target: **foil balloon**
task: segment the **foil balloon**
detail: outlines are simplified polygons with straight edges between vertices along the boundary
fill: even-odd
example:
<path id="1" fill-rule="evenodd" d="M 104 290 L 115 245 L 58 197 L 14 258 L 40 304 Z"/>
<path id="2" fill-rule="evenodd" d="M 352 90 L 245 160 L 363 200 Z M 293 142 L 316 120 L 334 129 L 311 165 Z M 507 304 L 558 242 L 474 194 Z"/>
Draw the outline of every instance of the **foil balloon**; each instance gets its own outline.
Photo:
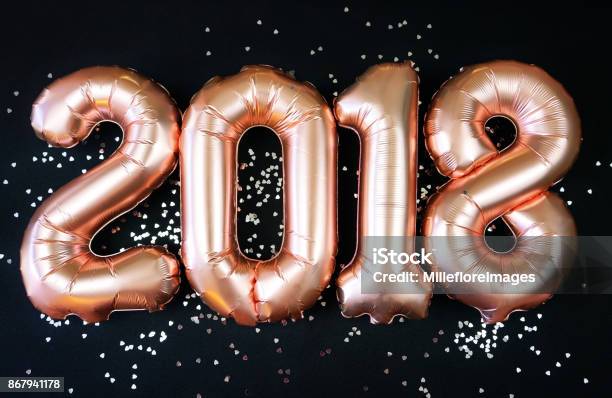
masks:
<path id="1" fill-rule="evenodd" d="M 350 264 L 343 269 L 337 281 L 338 289 L 337 293 L 343 316 L 352 317 L 368 314 L 372 323 L 390 323 L 395 316 L 426 318 L 432 293 L 432 283 L 422 280 L 423 272 L 419 265 L 389 265 L 379 270 L 392 273 L 413 272 L 419 276 L 410 293 L 385 292 L 383 286 L 378 293 L 366 293 L 362 291 L 362 277 L 371 277 L 372 271 L 365 248 L 368 237 L 376 237 L 384 247 L 386 241 L 401 239 L 400 249 L 405 252 L 413 252 L 416 218 L 418 76 L 408 63 L 400 64 L 383 64 L 372 67 L 336 99 L 334 110 L 340 125 L 353 129 L 358 133 L 361 145 L 358 209 L 358 236 L 356 253 Z"/>
<path id="2" fill-rule="evenodd" d="M 97 124 L 106 120 L 117 124 L 124 130 L 124 138 L 118 149 L 108 159 L 59 189 L 38 208 L 27 227 L 21 248 L 21 271 L 27 294 L 36 308 L 54 318 L 62 318 L 74 313 L 87 322 L 105 321 L 114 310 L 159 310 L 171 299 L 179 286 L 179 265 L 175 257 L 159 246 L 140 246 L 106 257 L 96 255 L 90 248 L 92 237 L 109 222 L 144 200 L 176 167 L 179 131 L 177 107 L 161 86 L 131 70 L 115 67 L 93 67 L 80 70 L 54 82 L 42 92 L 34 104 L 31 117 L 32 125 L 38 137 L 52 145 L 69 148 L 86 139 Z"/>
<path id="3" fill-rule="evenodd" d="M 327 285 L 334 270 L 337 241 L 336 189 L 337 137 L 333 116 L 325 101 L 312 86 L 300 83 L 276 69 L 263 66 L 247 66 L 236 75 L 225 78 L 213 78 L 194 96 L 184 118 L 180 147 L 181 158 L 182 228 L 183 239 L 181 252 L 189 282 L 205 303 L 222 315 L 233 317 L 239 324 L 252 325 L 258 322 L 271 322 L 286 318 L 301 319 L 303 311 L 314 303 Z M 276 257 L 265 262 L 243 257 L 236 239 L 236 151 L 241 135 L 252 126 L 267 126 L 279 136 L 283 152 L 285 233 L 282 247 Z"/>
<path id="4" fill-rule="evenodd" d="M 560 84 L 539 67 L 510 61 L 497 61 L 468 67 L 443 85 L 432 101 L 425 123 L 426 145 L 439 171 L 452 179 L 429 201 L 422 229 L 434 253 L 434 270 L 450 273 L 459 272 L 478 274 L 535 274 L 535 282 L 518 285 L 497 282 L 469 284 L 450 296 L 478 309 L 487 322 L 504 321 L 512 311 L 527 309 L 539 305 L 552 295 L 559 274 L 572 263 L 573 245 L 562 239 L 576 234 L 573 218 L 559 198 L 546 190 L 565 175 L 577 156 L 581 139 L 580 121 L 572 99 Z M 516 139 L 510 147 L 498 152 L 484 130 L 486 122 L 496 116 L 508 118 L 516 127 Z M 484 239 L 485 228 L 498 217 L 502 217 L 515 236 L 515 247 L 507 252 L 497 252 L 489 248 Z"/>

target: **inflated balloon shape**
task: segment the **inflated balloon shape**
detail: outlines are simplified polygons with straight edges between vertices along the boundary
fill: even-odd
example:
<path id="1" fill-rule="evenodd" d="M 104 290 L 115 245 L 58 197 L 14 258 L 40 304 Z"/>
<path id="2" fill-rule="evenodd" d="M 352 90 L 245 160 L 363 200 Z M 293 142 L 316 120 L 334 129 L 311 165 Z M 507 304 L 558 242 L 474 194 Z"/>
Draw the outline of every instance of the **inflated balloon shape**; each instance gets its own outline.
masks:
<path id="1" fill-rule="evenodd" d="M 418 264 L 390 265 L 380 271 L 391 273 L 412 272 L 420 276 L 414 287 L 414 293 L 402 294 L 394 292 L 366 293 L 362 291 L 362 276 L 367 273 L 370 278 L 372 271 L 367 257 L 372 255 L 365 252 L 365 239 L 370 236 L 393 240 L 398 238 L 403 239 L 401 250 L 405 252 L 413 252 L 416 224 L 417 136 L 418 76 L 408 63 L 398 64 L 384 64 L 373 66 L 336 100 L 334 110 L 339 124 L 355 130 L 360 137 L 361 149 L 359 181 L 358 240 L 356 253 L 351 263 L 343 269 L 338 279 L 338 296 L 344 316 L 351 317 L 368 314 L 372 323 L 390 323 L 395 316 L 426 318 L 432 293 L 432 284 L 422 280 L 422 271 Z"/>
<path id="2" fill-rule="evenodd" d="M 236 75 L 225 78 L 213 78 L 195 95 L 185 115 L 180 143 L 181 162 L 182 226 L 183 239 L 181 252 L 190 285 L 211 308 L 224 316 L 232 316 L 239 324 L 252 325 L 258 322 L 271 322 L 286 318 L 301 318 L 304 310 L 313 304 L 327 285 L 333 272 L 337 247 L 336 184 L 337 156 L 337 136 L 333 116 L 326 102 L 312 86 L 300 83 L 278 70 L 263 66 L 247 66 Z M 271 260 L 259 261 L 247 258 L 240 252 L 236 238 L 236 151 L 241 135 L 252 126 L 267 126 L 278 135 L 282 144 L 284 169 L 284 241 L 277 256 Z"/>
<path id="3" fill-rule="evenodd" d="M 244 325 L 300 318 L 328 285 L 334 270 L 337 245 L 337 138 L 334 115 L 316 89 L 268 66 L 248 66 L 232 77 L 211 79 L 193 98 L 183 121 L 183 132 L 179 140 L 179 111 L 164 88 L 132 71 L 116 67 L 85 68 L 51 84 L 33 104 L 32 125 L 39 137 L 52 145 L 69 148 L 86 139 L 97 124 L 108 120 L 124 129 L 124 141 L 110 158 L 61 188 L 37 209 L 26 230 L 21 248 L 21 270 L 27 293 L 36 308 L 56 319 L 75 314 L 89 322 L 104 320 L 115 310 L 159 310 L 174 296 L 179 284 L 179 265 L 175 257 L 159 246 L 140 246 L 106 257 L 95 255 L 89 246 L 94 235 L 108 223 L 144 200 L 175 169 L 179 147 L 181 161 L 182 255 L 190 285 L 212 309 Z M 452 179 L 429 200 L 423 223 L 426 249 L 433 259 L 432 272 L 477 276 L 504 275 L 535 280 L 519 284 L 477 279 L 444 285 L 448 295 L 478 309 L 487 323 L 505 320 L 513 311 L 533 308 L 550 298 L 574 260 L 576 227 L 562 200 L 547 190 L 565 175 L 576 158 L 581 138 L 580 123 L 573 101 L 561 85 L 540 68 L 512 61 L 498 61 L 472 66 L 445 83 L 433 99 L 425 123 L 426 146 L 439 171 Z M 432 294 L 432 278 L 416 263 L 385 264 L 376 269 L 371 267 L 370 237 L 378 239 L 376 244 L 415 254 L 417 159 L 418 76 L 408 63 L 378 65 L 371 68 L 336 100 L 334 110 L 338 123 L 357 132 L 361 142 L 357 248 L 353 261 L 339 273 L 337 294 L 344 317 L 369 315 L 372 323 L 390 324 L 394 317 L 426 318 Z M 280 137 L 283 154 L 284 210 L 284 241 L 276 257 L 262 262 L 242 255 L 236 237 L 237 148 L 242 134 L 255 125 L 268 127 Z M 499 152 L 486 134 L 485 125 L 493 117 L 506 117 L 516 127 L 516 139 L 511 146 Z M 500 253 L 489 247 L 483 235 L 488 225 L 501 216 L 516 238 L 513 249 Z M 379 284 L 373 292 L 363 286 L 378 271 L 385 274 L 412 274 L 417 279 L 404 282 L 410 292 L 399 292 L 390 285 Z"/>
<path id="4" fill-rule="evenodd" d="M 425 122 L 426 145 L 439 171 L 452 179 L 429 201 L 423 227 L 423 235 L 432 237 L 429 241 L 434 252 L 434 269 L 445 272 L 521 274 L 536 273 L 536 283 L 522 284 L 518 288 L 509 284 L 474 284 L 452 297 L 478 309 L 487 322 L 503 321 L 512 311 L 531 308 L 547 300 L 552 295 L 551 280 L 555 278 L 555 272 L 566 268 L 572 261 L 572 247 L 559 237 L 575 236 L 575 226 L 572 216 L 558 197 L 546 190 L 565 175 L 577 156 L 581 138 L 580 122 L 572 99 L 560 84 L 538 67 L 511 61 L 497 61 L 468 67 L 443 85 L 432 101 Z M 502 217 L 517 239 L 514 249 L 503 254 L 489 248 L 484 240 L 485 227 L 498 217 Z M 516 141 L 499 153 L 485 132 L 485 123 L 496 115 L 511 119 L 516 129 Z"/>
<path id="5" fill-rule="evenodd" d="M 131 70 L 114 67 L 93 67 L 80 70 L 54 82 L 45 89 L 33 105 L 31 121 L 38 137 L 55 146 L 72 147 L 86 139 L 97 124 L 104 121 L 112 121 L 119 125 L 125 133 L 123 142 L 111 157 L 59 189 L 38 208 L 28 225 L 21 248 L 21 270 L 28 296 L 36 308 L 54 318 L 62 318 L 72 313 L 89 322 L 105 320 L 115 310 L 159 310 L 173 297 L 179 286 L 179 265 L 174 256 L 159 246 L 136 247 L 114 255 L 103 257 L 92 252 L 89 243 L 98 230 L 145 199 L 176 167 L 179 132 L 177 108 L 167 92 L 161 86 Z"/>

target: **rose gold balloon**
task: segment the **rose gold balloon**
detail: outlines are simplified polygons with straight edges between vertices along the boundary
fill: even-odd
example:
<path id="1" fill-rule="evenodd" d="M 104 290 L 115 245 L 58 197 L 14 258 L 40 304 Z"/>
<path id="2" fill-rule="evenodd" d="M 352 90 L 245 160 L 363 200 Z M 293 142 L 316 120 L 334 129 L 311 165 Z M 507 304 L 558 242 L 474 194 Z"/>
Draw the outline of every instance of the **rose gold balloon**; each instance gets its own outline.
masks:
<path id="1" fill-rule="evenodd" d="M 54 318 L 62 318 L 74 313 L 88 322 L 106 320 L 114 310 L 159 310 L 172 298 L 179 286 L 179 266 L 177 260 L 163 248 L 156 246 L 136 247 L 111 256 L 98 256 L 91 251 L 90 244 L 92 237 L 109 222 L 144 200 L 175 169 L 179 132 L 177 109 L 167 92 L 159 85 L 133 71 L 115 67 L 94 67 L 83 69 L 56 81 L 43 91 L 32 107 L 32 125 L 38 136 L 50 144 L 68 148 L 86 139 L 97 124 L 103 121 L 115 121 L 124 131 L 124 140 L 111 157 L 58 190 L 38 208 L 27 227 L 21 249 L 21 270 L 27 293 L 35 307 Z"/>
<path id="2" fill-rule="evenodd" d="M 371 264 L 366 258 L 364 238 L 376 236 L 380 239 L 404 237 L 405 241 L 401 250 L 405 252 L 413 252 L 416 217 L 418 76 L 408 63 L 400 64 L 385 64 L 374 66 L 358 79 L 356 83 L 340 95 L 335 104 L 335 113 L 340 125 L 353 129 L 358 133 L 361 143 L 358 224 L 358 246 L 352 262 L 343 269 L 338 279 L 338 296 L 344 316 L 353 317 L 368 314 L 372 323 L 390 323 L 396 315 L 413 318 L 426 318 L 432 292 L 432 285 L 419 278 L 414 293 L 404 294 L 382 292 L 378 294 L 362 293 L 362 274 L 372 271 L 364 268 Z M 398 273 L 403 271 L 416 272 L 422 277 L 423 272 L 418 265 L 391 265 L 379 268 L 381 272 Z"/>
<path id="3" fill-rule="evenodd" d="M 453 294 L 455 298 L 480 310 L 487 322 L 503 321 L 512 311 L 534 307 L 551 297 L 557 272 L 571 264 L 571 246 L 551 237 L 576 235 L 573 219 L 559 198 L 546 190 L 564 176 L 576 158 L 581 140 L 580 122 L 572 99 L 560 84 L 540 68 L 512 61 L 497 61 L 469 67 L 446 83 L 432 101 L 425 123 L 426 145 L 440 172 L 452 178 L 429 202 L 423 228 L 424 235 L 436 237 L 431 240 L 435 245 L 434 262 L 438 270 L 449 272 L 459 271 L 473 273 L 484 272 L 518 274 L 533 272 L 538 273 L 537 282 L 526 287 L 479 285 L 470 286 L 472 293 Z M 501 215 L 516 237 L 515 249 L 507 253 L 498 253 L 488 248 L 483 237 L 486 226 Z M 485 123 L 494 116 L 504 116 L 514 123 L 517 133 L 516 141 L 508 148 L 499 153 L 485 132 Z M 534 253 L 539 260 L 534 262 Z"/>
<path id="4" fill-rule="evenodd" d="M 187 276 L 193 288 L 209 306 L 224 316 L 232 316 L 239 324 L 252 325 L 259 322 L 302 317 L 302 312 L 313 304 L 328 284 L 334 268 L 337 242 L 336 190 L 337 138 L 333 116 L 325 101 L 312 86 L 299 83 L 276 69 L 262 66 L 248 66 L 235 76 L 211 79 L 194 97 L 185 115 L 181 140 L 182 218 L 182 258 L 186 266 Z M 246 258 L 240 253 L 236 237 L 236 150 L 241 135 L 252 126 L 267 126 L 278 134 L 283 147 L 284 175 L 285 237 L 278 256 L 265 262 Z"/>

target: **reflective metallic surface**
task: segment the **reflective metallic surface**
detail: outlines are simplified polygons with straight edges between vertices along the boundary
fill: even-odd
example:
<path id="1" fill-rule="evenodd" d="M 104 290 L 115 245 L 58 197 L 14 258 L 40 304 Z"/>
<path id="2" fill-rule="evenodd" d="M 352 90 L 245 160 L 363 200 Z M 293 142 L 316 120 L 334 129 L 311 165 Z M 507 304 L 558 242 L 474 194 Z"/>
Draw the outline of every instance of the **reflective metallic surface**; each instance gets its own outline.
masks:
<path id="1" fill-rule="evenodd" d="M 252 325 L 258 322 L 273 322 L 289 317 L 294 319 L 301 318 L 305 309 L 312 306 L 329 282 L 334 268 L 337 243 L 336 186 L 337 154 L 337 137 L 333 115 L 325 101 L 312 86 L 297 82 L 279 70 L 264 66 L 248 66 L 235 75 L 225 78 L 214 77 L 195 95 L 185 115 L 180 143 L 181 152 L 182 226 L 183 239 L 181 253 L 191 285 L 205 303 L 224 316 L 232 316 L 239 324 Z M 266 262 L 246 258 L 240 253 L 236 237 L 236 193 L 237 145 L 242 134 L 252 126 L 265 126 L 276 132 L 282 143 L 284 170 L 284 241 L 278 256 Z"/>
<path id="2" fill-rule="evenodd" d="M 445 255 L 435 256 L 436 269 L 445 271 L 521 273 L 540 269 L 543 264 L 530 262 L 528 255 L 529 237 L 546 236 L 572 236 L 576 234 L 573 219 L 561 200 L 546 190 L 565 175 L 577 157 L 581 138 L 580 122 L 572 99 L 560 84 L 538 67 L 511 61 L 497 61 L 469 67 L 444 84 L 433 100 L 426 118 L 425 131 L 427 147 L 440 172 L 452 178 L 429 202 L 423 226 L 424 236 L 453 237 L 461 236 L 479 237 L 480 245 L 473 238 L 462 247 L 438 247 Z M 513 310 L 530 308 L 544 302 L 551 294 L 517 294 L 510 286 L 505 294 L 479 294 L 476 286 L 474 295 L 453 295 L 458 299 L 479 309 L 488 322 L 503 321 Z M 514 250 L 508 253 L 496 253 L 487 247 L 482 237 L 488 224 L 501 216 L 518 240 Z M 502 116 L 512 120 L 517 130 L 516 141 L 508 148 L 498 153 L 485 131 L 485 123 L 493 116 Z M 540 258 L 555 265 L 555 269 L 565 268 L 561 262 L 572 260 L 565 249 L 553 246 L 536 248 Z M 537 282 L 548 286 L 553 275 L 543 272 Z M 534 287 L 534 291 L 542 292 L 542 288 Z"/>
<path id="3" fill-rule="evenodd" d="M 370 236 L 388 237 L 395 242 L 394 237 L 405 237 L 400 251 L 413 252 L 416 220 L 418 76 L 408 63 L 400 64 L 383 64 L 372 67 L 349 88 L 338 97 L 334 110 L 340 125 L 353 129 L 359 134 L 361 145 L 358 221 L 358 246 L 352 262 L 343 269 L 338 279 L 338 296 L 344 316 L 351 317 L 368 314 L 372 323 L 390 323 L 395 316 L 426 318 L 432 292 L 432 285 L 423 281 L 421 268 L 417 265 L 389 265 L 379 270 L 391 273 L 410 271 L 421 274 L 414 287 L 416 293 L 408 294 L 385 293 L 375 294 L 362 294 L 362 273 L 371 271 L 365 268 L 372 262 L 366 260 L 370 253 L 364 253 L 364 238 Z"/>
<path id="4" fill-rule="evenodd" d="M 131 70 L 114 67 L 92 67 L 83 69 L 56 81 L 43 91 L 33 106 L 31 122 L 38 137 L 53 145 L 69 148 L 86 139 L 97 124 L 103 121 L 113 121 L 123 129 L 125 136 L 117 151 L 105 161 L 59 189 L 38 208 L 28 225 L 21 247 L 21 271 L 28 296 L 36 308 L 54 318 L 62 318 L 74 313 L 90 323 L 107 319 L 112 311 L 144 309 L 151 311 L 160 309 L 171 300 L 179 285 L 179 265 L 175 257 L 159 246 L 135 247 L 114 255 L 103 257 L 95 255 L 90 248 L 92 237 L 109 222 L 138 204 L 163 182 L 176 166 L 179 134 L 178 111 L 173 101 L 161 86 Z"/>

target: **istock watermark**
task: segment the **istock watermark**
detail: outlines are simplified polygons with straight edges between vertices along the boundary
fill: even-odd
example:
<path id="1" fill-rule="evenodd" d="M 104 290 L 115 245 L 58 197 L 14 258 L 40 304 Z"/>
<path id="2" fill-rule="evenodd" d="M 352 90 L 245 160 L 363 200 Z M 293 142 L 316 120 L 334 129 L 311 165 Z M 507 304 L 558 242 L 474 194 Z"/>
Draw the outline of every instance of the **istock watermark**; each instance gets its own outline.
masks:
<path id="1" fill-rule="evenodd" d="M 369 236 L 361 239 L 361 292 L 367 294 L 385 293 L 402 294 L 420 293 L 423 284 L 434 284 L 436 293 L 457 294 L 537 294 L 541 293 L 560 294 L 612 294 L 612 236 L 559 236 L 485 237 L 481 236 L 425 237 L 407 237 Z"/>
<path id="2" fill-rule="evenodd" d="M 405 265 L 409 263 L 416 264 L 432 264 L 430 257 L 433 253 L 426 252 L 424 248 L 421 248 L 419 252 L 405 253 L 407 252 L 396 252 L 395 250 L 386 248 L 375 248 L 372 250 L 373 256 L 373 263 L 383 265 L 388 263 Z"/>

